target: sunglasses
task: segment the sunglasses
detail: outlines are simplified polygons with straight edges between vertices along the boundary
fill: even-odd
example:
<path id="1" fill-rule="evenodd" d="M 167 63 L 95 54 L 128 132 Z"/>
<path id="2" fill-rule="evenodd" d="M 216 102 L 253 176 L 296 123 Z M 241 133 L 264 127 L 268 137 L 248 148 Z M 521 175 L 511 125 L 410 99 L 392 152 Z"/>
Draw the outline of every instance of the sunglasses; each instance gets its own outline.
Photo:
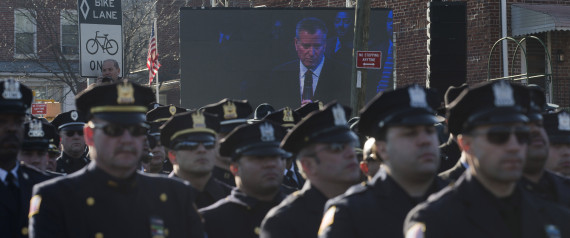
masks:
<path id="1" fill-rule="evenodd" d="M 135 124 L 127 125 L 115 124 L 109 123 L 111 124 L 92 124 L 88 127 L 90 127 L 94 129 L 100 129 L 108 136 L 113 137 L 117 137 L 123 135 L 124 131 L 126 130 L 133 136 L 142 136 L 147 134 L 148 129 L 148 125 L 144 124 Z"/>
<path id="2" fill-rule="evenodd" d="M 83 131 L 81 130 L 67 130 L 69 131 L 65 131 L 65 135 L 68 137 L 71 137 L 75 135 L 76 134 L 80 135 L 78 136 L 83 136 Z"/>
<path id="3" fill-rule="evenodd" d="M 486 135 L 487 140 L 491 143 L 497 145 L 502 145 L 506 143 L 510 138 L 511 134 L 515 133 L 514 134 L 519 144 L 527 144 L 530 139 L 530 131 L 529 127 L 525 126 L 517 126 L 513 127 L 503 126 L 494 126 L 485 132 L 475 133 L 469 133 L 474 136 L 481 135 Z"/>
<path id="4" fill-rule="evenodd" d="M 177 150 L 185 150 L 194 151 L 198 149 L 200 145 L 200 144 L 204 146 L 205 149 L 209 150 L 214 149 L 215 145 L 215 141 L 199 142 L 183 141 L 185 142 L 178 143 L 175 147 L 174 149 Z"/>

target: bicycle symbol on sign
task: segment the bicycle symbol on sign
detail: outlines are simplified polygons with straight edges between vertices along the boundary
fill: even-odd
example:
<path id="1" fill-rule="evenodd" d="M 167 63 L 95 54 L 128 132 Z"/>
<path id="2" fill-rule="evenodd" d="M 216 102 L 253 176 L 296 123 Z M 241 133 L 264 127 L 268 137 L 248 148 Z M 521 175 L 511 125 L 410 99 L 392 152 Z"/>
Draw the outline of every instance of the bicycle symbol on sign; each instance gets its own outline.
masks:
<path id="1" fill-rule="evenodd" d="M 115 55 L 118 51 L 118 44 L 115 40 L 111 39 L 108 39 L 108 34 L 103 34 L 103 36 L 99 36 L 98 33 L 100 31 L 96 31 L 96 34 L 94 38 L 90 39 L 86 42 L 86 48 L 88 53 L 92 54 L 92 55 L 97 53 L 99 49 L 100 46 L 104 53 L 105 51 L 109 54 L 111 55 Z M 103 43 L 102 44 L 100 40 L 98 39 L 103 39 Z"/>

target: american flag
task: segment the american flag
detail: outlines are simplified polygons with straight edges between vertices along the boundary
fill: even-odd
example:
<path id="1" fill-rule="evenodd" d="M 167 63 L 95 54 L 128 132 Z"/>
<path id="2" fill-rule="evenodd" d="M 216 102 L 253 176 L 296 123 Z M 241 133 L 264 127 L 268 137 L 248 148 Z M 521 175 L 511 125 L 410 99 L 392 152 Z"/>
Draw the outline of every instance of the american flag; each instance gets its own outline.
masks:
<path id="1" fill-rule="evenodd" d="M 147 60 L 147 67 L 149 70 L 149 85 L 151 85 L 154 77 L 158 71 L 159 67 L 161 66 L 158 60 L 157 44 L 156 29 L 156 18 L 153 22 L 152 26 L 151 35 L 149 41 L 149 46 Z"/>

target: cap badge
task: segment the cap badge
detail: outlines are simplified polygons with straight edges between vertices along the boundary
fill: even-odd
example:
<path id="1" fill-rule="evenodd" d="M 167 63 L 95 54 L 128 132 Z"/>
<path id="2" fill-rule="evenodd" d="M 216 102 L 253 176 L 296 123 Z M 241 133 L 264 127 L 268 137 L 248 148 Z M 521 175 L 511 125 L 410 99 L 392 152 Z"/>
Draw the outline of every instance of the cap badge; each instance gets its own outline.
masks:
<path id="1" fill-rule="evenodd" d="M 408 91 L 410 99 L 410 106 L 413 107 L 419 108 L 419 107 L 423 108 L 427 108 L 428 107 L 426 99 L 426 95 L 425 90 L 417 85 L 408 88 Z"/>
<path id="2" fill-rule="evenodd" d="M 332 111 L 334 119 L 334 124 L 337 126 L 344 125 L 348 124 L 347 123 L 345 112 L 343 108 L 339 103 L 332 108 Z"/>
<path id="3" fill-rule="evenodd" d="M 283 121 L 286 122 L 294 122 L 294 118 L 293 117 L 291 108 L 287 107 L 285 107 L 283 111 Z"/>
<path id="4" fill-rule="evenodd" d="M 562 131 L 570 131 L 570 114 L 564 112 L 558 114 L 558 129 Z"/>
<path id="5" fill-rule="evenodd" d="M 273 126 L 271 124 L 267 123 L 264 123 L 260 125 L 261 140 L 266 142 L 269 141 L 275 141 L 274 132 Z"/>
<path id="6" fill-rule="evenodd" d="M 40 120 L 35 120 L 34 118 L 29 124 L 29 129 L 28 136 L 31 137 L 42 137 L 44 136 L 44 132 L 42 128 L 42 124 Z"/>
<path id="7" fill-rule="evenodd" d="M 230 101 L 228 101 L 224 106 L 223 104 L 224 115 L 224 119 L 232 119 L 237 118 L 237 116 L 236 107 L 234 103 Z"/>
<path id="8" fill-rule="evenodd" d="M 493 91 L 495 100 L 494 101 L 495 106 L 502 107 L 507 106 L 511 106 L 515 105 L 515 102 L 513 94 L 513 90 L 510 84 L 504 81 L 500 81 L 500 82 L 493 84 Z"/>
<path id="9" fill-rule="evenodd" d="M 117 91 L 118 96 L 117 101 L 118 104 L 131 104 L 135 102 L 134 95 L 134 89 L 132 84 L 126 81 L 121 84 L 118 84 L 117 87 L 118 93 Z"/>
<path id="10" fill-rule="evenodd" d="M 2 93 L 2 97 L 5 99 L 21 99 L 22 97 L 22 95 L 19 89 L 21 87 L 20 86 L 19 82 L 13 79 L 9 79 L 5 81 L 4 82 L 4 90 Z"/>
<path id="11" fill-rule="evenodd" d="M 71 111 L 71 112 L 70 116 L 73 121 L 77 121 L 78 117 L 78 115 L 77 111 Z"/>
<path id="12" fill-rule="evenodd" d="M 173 105 L 172 105 L 169 107 L 169 111 L 171 115 L 174 115 L 176 112 L 176 107 Z"/>
<path id="13" fill-rule="evenodd" d="M 205 118 L 202 112 L 197 111 L 197 112 L 191 114 L 191 115 L 193 122 L 193 128 L 206 128 L 205 119 Z"/>

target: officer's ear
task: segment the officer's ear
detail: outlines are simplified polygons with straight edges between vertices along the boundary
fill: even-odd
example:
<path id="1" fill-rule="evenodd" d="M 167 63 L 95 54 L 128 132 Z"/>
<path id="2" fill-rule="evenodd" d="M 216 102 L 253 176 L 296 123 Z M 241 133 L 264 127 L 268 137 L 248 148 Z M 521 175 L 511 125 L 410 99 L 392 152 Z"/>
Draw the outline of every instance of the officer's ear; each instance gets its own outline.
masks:
<path id="1" fill-rule="evenodd" d="M 380 157 L 384 161 L 389 161 L 390 158 L 389 157 L 387 154 L 387 142 L 383 140 L 377 140 L 379 139 L 375 140 L 376 152 Z"/>
<path id="2" fill-rule="evenodd" d="M 464 136 L 460 134 L 460 135 L 457 136 L 457 143 L 461 150 L 466 152 L 469 153 L 470 151 L 472 140 L 472 138 L 468 136 Z"/>
<path id="3" fill-rule="evenodd" d="M 237 162 L 232 162 L 230 165 L 230 171 L 234 176 L 238 176 L 239 166 Z"/>
<path id="4" fill-rule="evenodd" d="M 86 145 L 91 146 L 95 145 L 94 144 L 93 137 L 94 129 L 86 125 L 85 125 L 83 129 L 84 134 L 84 138 Z"/>
<path id="5" fill-rule="evenodd" d="M 173 164 L 177 164 L 176 157 L 176 155 L 174 151 L 172 150 L 168 150 L 167 157 L 168 155 L 169 161 Z"/>

